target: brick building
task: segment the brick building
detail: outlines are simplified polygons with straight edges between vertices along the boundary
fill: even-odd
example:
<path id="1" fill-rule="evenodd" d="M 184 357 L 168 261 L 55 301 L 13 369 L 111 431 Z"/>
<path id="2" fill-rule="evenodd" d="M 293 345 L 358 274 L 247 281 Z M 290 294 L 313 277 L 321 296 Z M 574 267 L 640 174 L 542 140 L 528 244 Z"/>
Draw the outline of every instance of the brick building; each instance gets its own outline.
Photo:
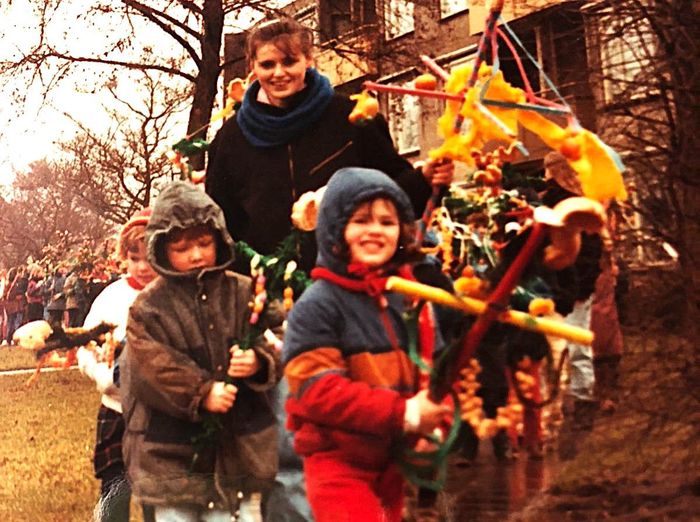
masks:
<path id="1" fill-rule="evenodd" d="M 541 70 L 530 62 L 518 48 L 527 78 L 538 96 L 554 98 L 544 78 L 542 70 L 571 107 L 583 126 L 599 135 L 621 153 L 627 164 L 635 164 L 634 154 L 627 151 L 621 127 L 635 126 L 635 114 L 654 109 L 654 93 L 641 88 L 630 89 L 645 64 L 635 51 L 636 47 L 653 45 L 644 31 L 625 31 L 625 19 L 605 17 L 607 2 L 523 0 L 506 0 L 502 15 L 529 53 L 542 66 Z M 418 75 L 426 71 L 420 60 L 420 54 L 427 54 L 446 70 L 474 60 L 487 13 L 486 0 L 297 0 L 283 9 L 315 31 L 317 45 L 316 64 L 319 70 L 328 76 L 338 91 L 348 94 L 360 92 L 364 81 L 371 80 L 400 86 L 409 84 Z M 380 94 L 380 102 L 399 152 L 411 160 L 422 158 L 441 142 L 436 123 L 444 107 L 442 102 L 414 97 Z M 246 75 L 243 44 L 244 33 L 225 36 L 225 80 Z M 669 257 L 657 248 L 653 253 L 639 248 L 646 241 L 636 232 L 644 227 L 643 218 L 635 213 L 630 220 L 628 257 L 643 263 Z M 531 154 L 517 163 L 526 172 L 542 172 L 543 158 L 549 149 L 534 134 L 521 129 L 519 138 Z M 499 45 L 500 66 L 508 83 L 521 88 L 524 82 L 506 45 Z M 460 166 L 457 174 L 465 174 L 466 167 Z M 625 174 L 632 177 L 637 168 Z"/>

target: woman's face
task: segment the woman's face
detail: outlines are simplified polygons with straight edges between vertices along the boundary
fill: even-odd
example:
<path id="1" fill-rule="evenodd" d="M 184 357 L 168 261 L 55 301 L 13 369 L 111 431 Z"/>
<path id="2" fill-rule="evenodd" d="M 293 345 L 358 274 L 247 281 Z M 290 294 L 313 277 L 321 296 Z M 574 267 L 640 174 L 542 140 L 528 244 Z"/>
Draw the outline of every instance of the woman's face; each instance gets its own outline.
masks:
<path id="1" fill-rule="evenodd" d="M 252 71 L 260 82 L 261 87 L 267 96 L 270 104 L 279 107 L 286 107 L 291 96 L 303 90 L 305 77 L 306 69 L 312 65 L 312 60 L 310 56 L 306 56 L 302 51 L 294 54 L 285 54 L 272 43 L 263 43 L 258 48 L 251 66 Z"/>

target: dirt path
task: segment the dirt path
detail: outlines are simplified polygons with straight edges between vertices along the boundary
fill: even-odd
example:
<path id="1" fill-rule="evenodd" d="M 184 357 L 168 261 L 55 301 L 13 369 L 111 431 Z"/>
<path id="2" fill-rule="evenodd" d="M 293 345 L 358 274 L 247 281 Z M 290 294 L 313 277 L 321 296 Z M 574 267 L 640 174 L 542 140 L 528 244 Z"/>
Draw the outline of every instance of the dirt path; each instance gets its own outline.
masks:
<path id="1" fill-rule="evenodd" d="M 446 488 L 440 499 L 441 507 L 449 522 L 501 522 L 522 511 L 546 489 L 551 485 L 559 468 L 559 463 L 553 454 L 547 454 L 543 460 L 533 460 L 522 454 L 515 460 L 504 462 L 497 461 L 491 451 L 491 443 L 487 441 L 480 445 L 479 455 L 475 462 L 468 466 L 463 465 L 464 461 L 453 457 L 450 463 Z M 540 522 L 550 522 L 547 518 Z"/>

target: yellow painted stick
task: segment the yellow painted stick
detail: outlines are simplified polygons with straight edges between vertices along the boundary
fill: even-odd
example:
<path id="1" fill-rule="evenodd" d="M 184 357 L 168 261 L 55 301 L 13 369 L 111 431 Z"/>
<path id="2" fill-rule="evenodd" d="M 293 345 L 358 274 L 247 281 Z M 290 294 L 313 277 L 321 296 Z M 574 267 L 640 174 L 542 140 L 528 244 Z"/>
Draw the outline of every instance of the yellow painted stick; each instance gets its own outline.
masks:
<path id="1" fill-rule="evenodd" d="M 422 299 L 457 309 L 469 314 L 478 315 L 483 314 L 489 306 L 484 301 L 468 297 L 458 297 L 445 290 L 398 277 L 394 276 L 388 278 L 386 285 L 386 290 L 393 291 L 412 297 Z M 549 319 L 535 316 L 523 312 L 512 310 L 508 310 L 498 314 L 497 320 L 520 328 L 558 337 L 581 344 L 590 345 L 593 340 L 593 333 L 589 330 Z"/>

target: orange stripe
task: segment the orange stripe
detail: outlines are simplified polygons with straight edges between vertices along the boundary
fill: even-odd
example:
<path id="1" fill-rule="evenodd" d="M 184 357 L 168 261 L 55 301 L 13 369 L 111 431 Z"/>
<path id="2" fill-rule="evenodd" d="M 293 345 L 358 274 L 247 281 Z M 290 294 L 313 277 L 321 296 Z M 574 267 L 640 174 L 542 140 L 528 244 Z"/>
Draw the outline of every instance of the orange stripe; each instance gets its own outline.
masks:
<path id="1" fill-rule="evenodd" d="M 414 388 L 417 375 L 416 368 L 410 360 L 405 352 L 394 350 L 378 354 L 373 354 L 366 352 L 348 357 L 349 376 L 351 380 L 365 382 L 373 386 L 403 390 L 410 390 Z"/>
<path id="2" fill-rule="evenodd" d="M 321 373 L 331 370 L 337 370 L 346 371 L 347 369 L 341 353 L 339 349 L 330 347 L 321 347 L 303 353 L 294 358 L 287 363 L 285 367 L 285 375 L 289 384 L 290 393 L 296 394 L 303 384 L 309 379 Z"/>

